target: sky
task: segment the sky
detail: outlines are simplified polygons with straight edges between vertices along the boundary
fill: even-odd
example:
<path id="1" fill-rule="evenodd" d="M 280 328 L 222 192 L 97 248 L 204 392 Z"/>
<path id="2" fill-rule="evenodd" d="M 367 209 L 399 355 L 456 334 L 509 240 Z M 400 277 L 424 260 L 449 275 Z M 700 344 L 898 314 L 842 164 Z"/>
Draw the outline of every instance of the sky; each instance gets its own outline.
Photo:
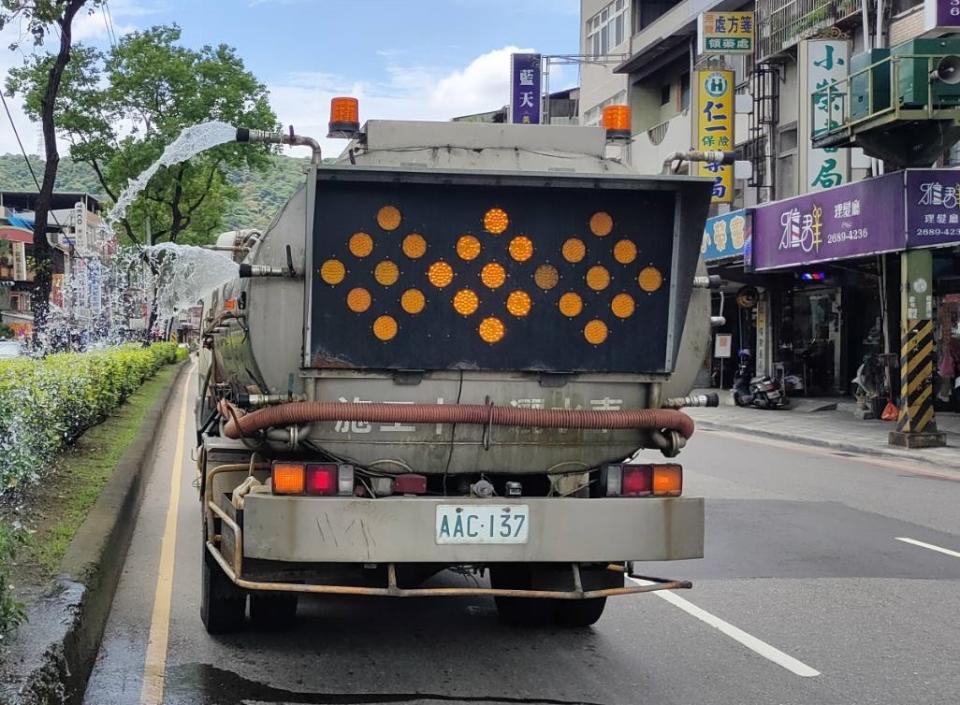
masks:
<path id="1" fill-rule="evenodd" d="M 156 25 L 177 23 L 182 29 L 182 44 L 192 47 L 224 43 L 235 47 L 249 69 L 270 91 L 272 105 L 280 121 L 300 133 L 320 138 L 326 154 L 338 154 L 345 142 L 325 139 L 330 97 L 349 94 L 360 100 L 360 119 L 414 119 L 447 120 L 455 116 L 496 109 L 509 101 L 509 55 L 518 50 L 532 50 L 547 54 L 572 54 L 578 52 L 579 0 L 109 0 L 109 18 L 101 11 L 85 13 L 75 21 L 74 41 L 104 48 L 109 47 L 108 25 L 117 36 Z M 0 77 L 23 60 L 23 53 L 34 50 L 28 39 L 17 52 L 6 47 L 20 38 L 19 28 L 12 26 L 0 31 Z M 31 123 L 22 112 L 18 97 L 7 100 L 28 153 L 43 152 L 39 126 Z M 575 66 L 551 66 L 552 91 L 578 84 Z M 0 113 L 0 154 L 19 151 L 6 116 Z"/>

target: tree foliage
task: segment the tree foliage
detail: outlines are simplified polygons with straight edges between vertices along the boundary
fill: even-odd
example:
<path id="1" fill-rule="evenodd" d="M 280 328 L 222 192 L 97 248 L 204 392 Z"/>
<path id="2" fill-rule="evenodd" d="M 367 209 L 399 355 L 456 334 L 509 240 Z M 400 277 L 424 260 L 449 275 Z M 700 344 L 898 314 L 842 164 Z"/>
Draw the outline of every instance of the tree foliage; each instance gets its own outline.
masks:
<path id="1" fill-rule="evenodd" d="M 280 154 L 270 154 L 266 166 L 252 168 L 245 165 L 226 168 L 226 181 L 236 196 L 226 203 L 216 232 L 245 228 L 265 229 L 282 206 L 305 182 L 305 173 L 309 164 L 309 158 L 292 157 Z M 55 189 L 59 191 L 88 193 L 102 200 L 106 198 L 95 172 L 88 164 L 76 162 L 65 156 L 60 161 Z M 35 188 L 25 161 L 19 154 L 0 155 L 0 190 L 29 191 Z M 41 173 L 45 163 L 38 157 L 29 157 L 34 170 Z"/>
<path id="2" fill-rule="evenodd" d="M 45 168 L 36 203 L 33 236 L 36 280 L 31 296 L 34 321 L 34 336 L 40 336 L 46 328 L 52 284 L 52 252 L 46 236 L 49 211 L 60 158 L 57 145 L 55 122 L 59 97 L 65 71 L 72 57 L 72 30 L 73 20 L 88 0 L 0 0 L 0 30 L 10 24 L 19 22 L 33 37 L 34 45 L 39 47 L 51 32 L 57 35 L 58 52 L 46 55 L 46 60 L 36 75 L 36 88 L 33 94 L 32 108 L 35 118 L 41 122 L 45 155 Z M 100 4 L 103 0 L 91 0 L 88 10 Z"/>
<path id="3" fill-rule="evenodd" d="M 91 166 L 104 193 L 114 201 L 127 183 L 154 162 L 184 127 L 211 120 L 263 129 L 278 129 L 265 86 L 246 68 L 234 49 L 223 44 L 194 50 L 179 45 L 181 33 L 178 26 L 159 26 L 126 35 L 107 52 L 78 45 L 66 72 L 56 111 L 58 133 L 69 142 L 71 159 Z M 187 161 L 159 171 L 119 224 L 132 241 L 143 242 L 148 220 L 153 241 L 207 242 L 215 235 L 227 204 L 237 195 L 227 176 L 228 171 L 244 167 L 258 170 L 267 164 L 268 152 L 265 146 L 227 144 L 209 150 Z M 35 56 L 22 67 L 8 72 L 7 91 L 22 93 L 29 116 L 37 118 L 43 82 L 51 56 Z"/>

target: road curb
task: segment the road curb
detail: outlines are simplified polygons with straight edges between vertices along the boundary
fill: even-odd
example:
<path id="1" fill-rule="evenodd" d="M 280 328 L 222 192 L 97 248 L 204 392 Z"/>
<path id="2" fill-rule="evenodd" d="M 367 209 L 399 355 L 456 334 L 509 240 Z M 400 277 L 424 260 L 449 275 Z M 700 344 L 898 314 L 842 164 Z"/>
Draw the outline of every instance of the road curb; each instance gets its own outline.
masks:
<path id="1" fill-rule="evenodd" d="M 888 449 L 847 443 L 842 443 L 810 437 L 801 437 L 785 432 L 772 431 L 765 429 L 750 428 L 739 425 L 731 425 L 696 419 L 696 427 L 701 430 L 722 432 L 756 436 L 795 443 L 799 445 L 807 445 L 849 453 L 916 461 L 941 469 L 960 472 L 960 467 L 945 465 L 937 459 L 927 457 L 913 453 L 905 453 L 892 448 Z"/>
<path id="2" fill-rule="evenodd" d="M 28 606 L 28 620 L 19 629 L 4 660 L 0 680 L 0 703 L 7 705 L 55 705 L 80 703 L 97 654 L 139 510 L 145 483 L 144 471 L 148 467 L 165 415 L 165 409 L 189 368 L 188 360 L 182 363 L 170 386 L 149 411 L 139 430 L 68 547 L 60 566 L 61 571 L 41 597 Z"/>

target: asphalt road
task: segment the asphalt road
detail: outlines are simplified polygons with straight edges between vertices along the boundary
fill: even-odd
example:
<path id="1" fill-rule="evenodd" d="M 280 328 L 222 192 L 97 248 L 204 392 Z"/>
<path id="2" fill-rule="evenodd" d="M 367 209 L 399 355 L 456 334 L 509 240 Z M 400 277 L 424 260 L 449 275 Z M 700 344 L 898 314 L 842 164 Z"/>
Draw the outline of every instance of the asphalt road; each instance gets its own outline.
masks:
<path id="1" fill-rule="evenodd" d="M 700 432 L 681 456 L 685 469 L 685 494 L 707 497 L 707 557 L 702 560 L 637 566 L 640 573 L 693 578 L 694 589 L 680 593 L 658 593 L 609 600 L 604 618 L 593 628 L 578 631 L 510 629 L 499 625 L 492 601 L 482 598 L 408 601 L 363 598 L 302 600 L 297 629 L 286 633 L 243 633 L 215 639 L 206 634 L 199 619 L 200 515 L 189 448 L 193 430 L 189 417 L 181 432 L 182 390 L 173 402 L 159 452 L 85 703 L 90 705 L 280 703 L 439 703 L 749 704 L 950 703 L 960 700 L 960 473 L 731 434 Z M 177 458 L 178 432 L 186 439 Z"/>

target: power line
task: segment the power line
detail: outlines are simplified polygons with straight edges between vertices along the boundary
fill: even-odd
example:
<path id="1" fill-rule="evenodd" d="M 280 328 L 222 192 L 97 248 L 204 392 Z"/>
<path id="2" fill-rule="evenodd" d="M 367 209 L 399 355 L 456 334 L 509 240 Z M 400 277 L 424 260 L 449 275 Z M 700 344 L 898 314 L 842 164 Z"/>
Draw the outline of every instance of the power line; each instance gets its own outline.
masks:
<path id="1" fill-rule="evenodd" d="M 107 23 L 108 34 L 114 50 L 118 44 L 114 22 L 112 18 L 112 13 L 109 7 L 108 1 L 104 0 L 103 5 L 103 15 L 106 25 Z"/>
<path id="2" fill-rule="evenodd" d="M 2 91 L 0 91 L 0 98 L 14 134 L 20 148 L 20 150 L 39 193 L 41 186 L 30 160 L 26 152 L 8 105 Z M 53 219 L 57 227 L 61 227 L 56 215 L 50 210 L 50 215 Z"/>

